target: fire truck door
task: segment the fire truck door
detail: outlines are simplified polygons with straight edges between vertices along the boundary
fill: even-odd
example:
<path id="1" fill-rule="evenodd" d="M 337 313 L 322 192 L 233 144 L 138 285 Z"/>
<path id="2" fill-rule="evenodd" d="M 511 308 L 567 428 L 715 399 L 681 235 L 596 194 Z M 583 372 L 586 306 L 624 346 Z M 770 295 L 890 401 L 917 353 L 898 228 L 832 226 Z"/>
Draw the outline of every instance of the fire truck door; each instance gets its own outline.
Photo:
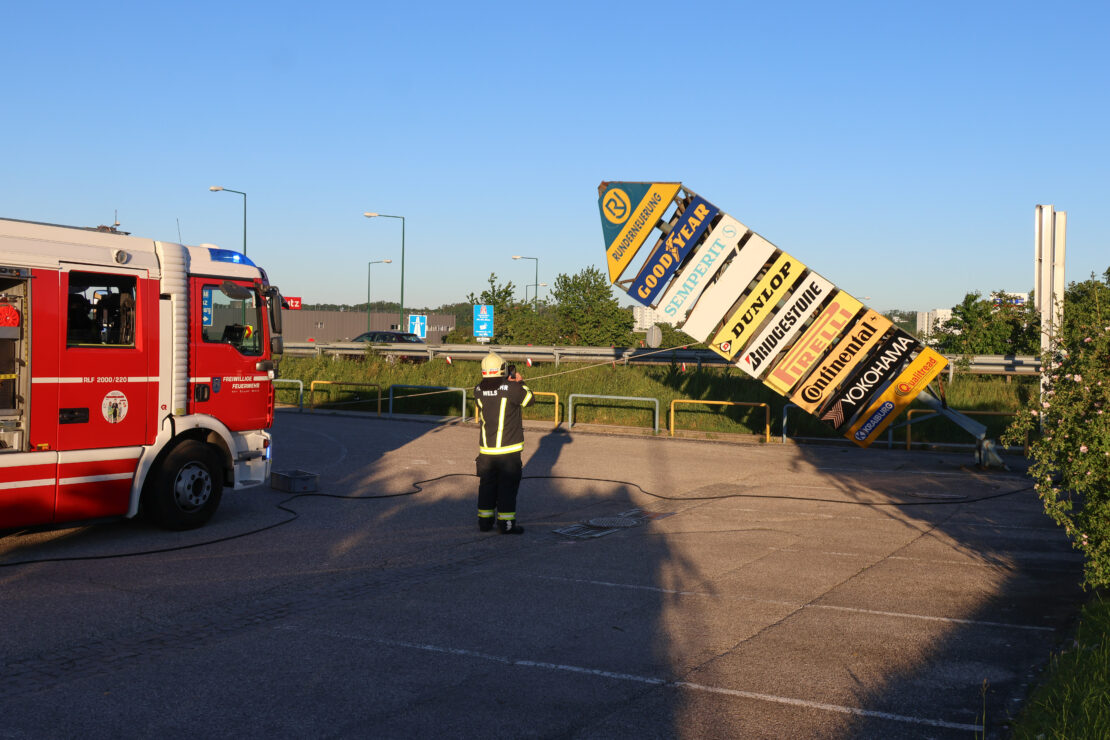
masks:
<path id="1" fill-rule="evenodd" d="M 244 431 L 267 428 L 272 410 L 272 386 L 268 372 L 269 344 L 264 318 L 263 303 L 258 287 L 250 281 L 200 277 L 191 279 L 190 306 L 194 340 L 190 349 L 190 401 L 192 412 L 209 414 L 219 419 L 232 431 Z"/>
<path id="2" fill-rule="evenodd" d="M 150 359 L 156 356 L 156 337 L 149 333 L 157 326 L 143 309 L 144 301 L 157 300 L 157 288 L 137 272 L 112 271 L 108 268 L 73 266 L 62 271 L 60 296 L 62 303 L 60 310 L 65 326 L 60 354 L 58 412 L 59 487 L 56 521 L 123 514 L 127 512 L 131 483 L 138 456 L 137 447 L 148 442 L 148 396 L 157 378 Z"/>

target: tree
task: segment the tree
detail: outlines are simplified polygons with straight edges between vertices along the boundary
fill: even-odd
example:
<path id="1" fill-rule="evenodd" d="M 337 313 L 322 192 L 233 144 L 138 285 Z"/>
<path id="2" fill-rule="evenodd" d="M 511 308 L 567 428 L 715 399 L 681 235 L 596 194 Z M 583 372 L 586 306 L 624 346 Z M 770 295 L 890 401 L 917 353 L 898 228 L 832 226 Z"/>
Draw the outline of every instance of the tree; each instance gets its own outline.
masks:
<path id="1" fill-rule="evenodd" d="M 560 341 L 574 345 L 601 346 L 630 346 L 635 341 L 631 331 L 634 321 L 631 312 L 621 308 L 612 293 L 608 280 L 598 268 L 590 266 L 571 276 L 560 274 L 555 280 L 552 294 L 556 303 L 556 318 Z"/>
<path id="2" fill-rule="evenodd" d="M 991 300 L 982 298 L 980 292 L 976 291 L 966 295 L 962 302 L 952 308 L 952 317 L 937 328 L 930 337 L 939 351 L 949 354 L 969 355 L 988 354 L 1036 354 L 1039 350 L 1039 321 L 1030 302 L 1023 306 L 1016 306 L 1009 303 L 1005 291 L 994 291 Z"/>
<path id="3" fill-rule="evenodd" d="M 1064 528 L 1074 547 L 1085 554 L 1084 585 L 1093 588 L 1110 586 L 1110 269 L 1101 282 L 1094 277 L 1082 283 L 1071 283 L 1065 295 L 1063 325 L 1054 342 L 1041 356 L 1044 379 L 1044 392 L 1027 406 L 1002 439 L 1009 444 L 1020 444 L 1028 432 L 1042 431 L 1031 445 L 1030 456 L 1034 461 L 1029 470 L 1047 514 Z"/>

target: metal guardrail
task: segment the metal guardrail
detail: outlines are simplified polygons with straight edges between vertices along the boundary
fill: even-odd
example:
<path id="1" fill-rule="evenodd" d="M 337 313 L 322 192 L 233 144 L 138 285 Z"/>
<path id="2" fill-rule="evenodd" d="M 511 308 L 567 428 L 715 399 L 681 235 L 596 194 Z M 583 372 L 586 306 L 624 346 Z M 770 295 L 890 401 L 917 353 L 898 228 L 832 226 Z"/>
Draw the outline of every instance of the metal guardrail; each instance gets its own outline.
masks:
<path id="1" fill-rule="evenodd" d="M 426 356 L 428 360 L 446 356 L 463 360 L 479 360 L 492 350 L 498 353 L 508 361 L 523 361 L 530 358 L 534 361 L 554 362 L 557 367 L 562 361 L 663 365 L 687 363 L 699 368 L 703 365 L 723 367 L 730 365 L 723 357 L 707 349 L 685 349 L 679 348 L 662 350 L 646 348 L 547 346 L 476 344 L 427 344 L 396 343 L 369 345 L 372 350 L 384 355 Z M 958 367 L 966 366 L 969 373 L 976 374 L 1035 375 L 1040 373 L 1039 357 L 1027 355 L 982 355 L 966 356 L 946 355 L 950 382 Z M 285 354 L 291 356 L 363 356 L 369 346 L 365 343 L 337 343 L 285 342 Z"/>
<path id="2" fill-rule="evenodd" d="M 768 404 L 763 402 L 743 402 L 723 401 L 680 399 L 675 399 L 670 403 L 669 418 L 669 426 L 670 436 L 674 437 L 675 431 L 675 408 L 678 404 L 701 405 L 740 406 L 755 407 L 763 407 L 765 412 L 765 442 L 770 444 L 770 408 Z"/>
<path id="3" fill-rule="evenodd" d="M 288 384 L 296 384 L 298 387 L 298 410 L 303 413 L 303 406 L 304 386 L 303 381 L 296 379 L 282 379 L 279 378 L 271 380 L 273 384 L 285 383 Z"/>
<path id="4" fill-rule="evenodd" d="M 910 409 L 907 413 L 907 419 L 904 425 L 906 429 L 906 451 L 911 450 L 912 438 L 912 429 L 913 417 L 915 413 L 925 413 L 929 415 L 918 420 L 924 421 L 939 415 L 934 410 L 926 408 Z M 1017 416 L 1020 412 L 1001 412 L 991 411 L 961 410 L 955 409 L 960 413 L 969 416 Z M 1022 451 L 1024 456 L 1028 457 L 1029 451 L 1029 440 L 1030 436 L 1027 430 Z"/>
<path id="5" fill-rule="evenodd" d="M 351 387 L 371 387 L 377 389 L 377 414 L 381 416 L 382 396 L 382 390 L 380 384 L 370 383 L 320 380 L 315 380 L 310 383 L 309 403 L 311 411 L 315 411 L 316 407 L 315 399 L 316 385 L 331 385 Z M 355 401 L 354 403 L 361 403 L 361 401 Z"/>
<path id="6" fill-rule="evenodd" d="M 586 394 L 571 394 L 568 398 L 568 427 L 574 427 L 574 419 L 573 412 L 575 398 L 585 398 L 615 400 L 638 401 L 650 402 L 654 404 L 654 413 L 653 417 L 654 427 L 654 431 L 657 435 L 659 431 L 659 403 L 658 399 L 645 397 L 631 397 L 608 395 Z"/>
<path id="7" fill-rule="evenodd" d="M 461 417 L 462 422 L 466 422 L 467 400 L 467 389 L 459 387 L 434 386 L 399 384 L 394 384 L 389 387 L 389 403 L 388 412 L 389 416 L 393 416 L 393 409 L 395 396 L 394 391 L 399 388 L 408 389 L 419 389 L 437 391 L 457 391 L 462 394 Z M 416 394 L 413 396 L 405 396 L 402 398 L 410 398 L 428 394 Z"/>

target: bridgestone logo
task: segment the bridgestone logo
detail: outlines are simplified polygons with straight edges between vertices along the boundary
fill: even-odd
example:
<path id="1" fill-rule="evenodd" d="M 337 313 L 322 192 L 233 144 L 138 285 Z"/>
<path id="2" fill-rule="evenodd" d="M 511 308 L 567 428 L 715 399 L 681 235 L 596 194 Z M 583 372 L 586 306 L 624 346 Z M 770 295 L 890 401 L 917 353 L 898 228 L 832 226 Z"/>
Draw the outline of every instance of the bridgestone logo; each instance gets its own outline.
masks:
<path id="1" fill-rule="evenodd" d="M 770 335 L 757 347 L 745 355 L 744 359 L 751 366 L 752 370 L 757 370 L 778 346 L 780 341 L 797 322 L 799 317 L 823 292 L 819 284 L 815 280 L 807 288 L 794 298 L 793 302 L 783 311 Z"/>

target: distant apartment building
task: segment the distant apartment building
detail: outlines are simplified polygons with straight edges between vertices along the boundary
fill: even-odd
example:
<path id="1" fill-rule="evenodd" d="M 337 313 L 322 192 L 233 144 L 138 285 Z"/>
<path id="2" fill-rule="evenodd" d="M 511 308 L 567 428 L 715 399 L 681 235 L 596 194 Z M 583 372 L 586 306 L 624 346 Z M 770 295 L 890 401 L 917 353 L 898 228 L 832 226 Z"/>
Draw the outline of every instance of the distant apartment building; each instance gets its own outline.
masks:
<path id="1" fill-rule="evenodd" d="M 917 311 L 916 328 L 918 336 L 924 337 L 932 334 L 936 328 L 944 322 L 950 319 L 952 315 L 951 309 L 936 309 L 929 311 Z"/>

